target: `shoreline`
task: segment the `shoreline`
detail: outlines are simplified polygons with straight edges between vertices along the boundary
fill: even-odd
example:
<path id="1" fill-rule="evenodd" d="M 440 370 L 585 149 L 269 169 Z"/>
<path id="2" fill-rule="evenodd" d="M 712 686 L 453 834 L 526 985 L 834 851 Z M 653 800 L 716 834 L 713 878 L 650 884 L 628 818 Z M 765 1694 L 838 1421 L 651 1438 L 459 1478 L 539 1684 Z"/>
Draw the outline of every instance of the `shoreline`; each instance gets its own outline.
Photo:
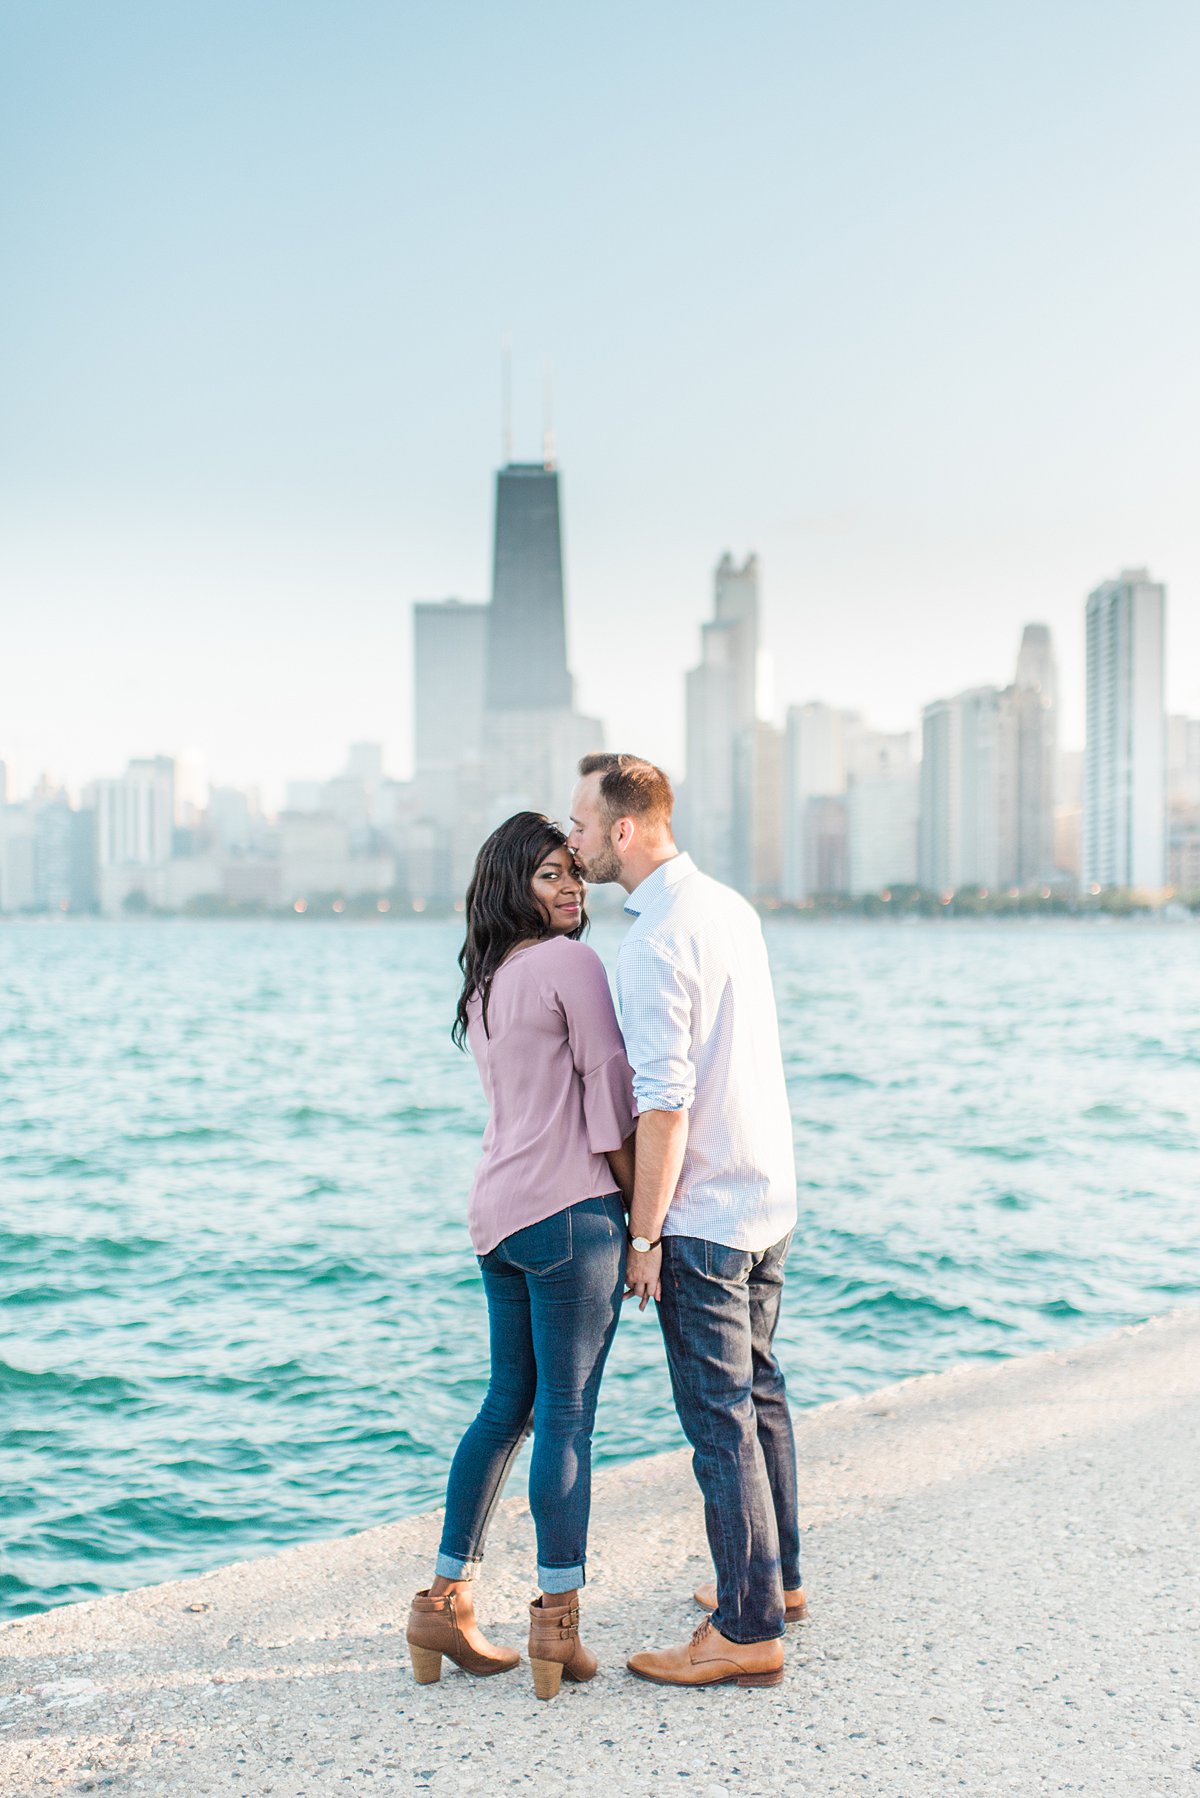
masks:
<path id="1" fill-rule="evenodd" d="M 754 906 L 762 921 L 806 927 L 823 924 L 912 926 L 1069 924 L 1174 926 L 1200 923 L 1200 899 L 1188 894 L 1157 903 L 1114 909 L 1089 904 L 1012 906 L 993 909 L 888 909 L 803 907 L 754 901 Z M 336 914 L 330 905 L 297 913 L 292 909 L 208 911 L 149 911 L 117 916 L 97 912 L 55 913 L 0 913 L 0 927 L 45 929 L 82 926 L 276 924 L 296 928 L 328 927 L 389 929 L 397 926 L 462 925 L 462 914 L 453 909 L 391 910 L 385 914 L 352 910 L 348 907 Z M 620 924 L 623 920 L 620 906 L 592 912 L 591 924 Z"/>
<path id="2" fill-rule="evenodd" d="M 448 1794 L 529 1790 L 548 1779 L 609 1798 L 679 1789 L 682 1777 L 699 1796 L 857 1790 L 914 1798 L 959 1786 L 975 1794 L 1184 1792 L 1196 1776 L 1196 1444 L 1200 1437 L 1200 1309 L 1185 1309 L 1069 1349 L 953 1368 L 796 1414 L 811 1621 L 789 1631 L 786 1682 L 768 1691 L 676 1692 L 634 1680 L 623 1669 L 628 1651 L 683 1640 L 699 1618 L 689 1594 L 710 1567 L 686 1449 L 599 1471 L 583 1628 L 602 1665 L 599 1678 L 544 1705 L 534 1699 L 526 1661 L 514 1673 L 476 1682 L 448 1667 L 439 1686 L 416 1688 L 402 1638 L 409 1597 L 429 1577 L 437 1512 L 216 1569 L 197 1577 L 60 1607 L 0 1625 L 0 1790 L 9 1798 L 75 1791 L 271 1794 L 276 1798 L 387 1791 Z M 532 1594 L 532 1527 L 525 1498 L 514 1492 L 497 1511 L 478 1603 L 485 1630 L 524 1649 L 524 1608 Z"/>

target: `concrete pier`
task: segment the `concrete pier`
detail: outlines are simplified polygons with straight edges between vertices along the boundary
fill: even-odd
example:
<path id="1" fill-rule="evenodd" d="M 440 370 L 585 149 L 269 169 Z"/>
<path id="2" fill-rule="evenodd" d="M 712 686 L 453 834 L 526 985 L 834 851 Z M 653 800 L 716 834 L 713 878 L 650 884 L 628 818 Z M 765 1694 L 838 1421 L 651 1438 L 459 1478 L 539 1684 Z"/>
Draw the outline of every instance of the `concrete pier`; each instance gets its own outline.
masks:
<path id="1" fill-rule="evenodd" d="M 778 1689 L 677 1692 L 634 1680 L 623 1668 L 630 1650 L 684 1639 L 699 1618 L 689 1594 L 710 1569 L 688 1454 L 666 1454 L 598 1475 L 583 1630 L 602 1663 L 599 1678 L 546 1704 L 535 1699 L 528 1668 L 479 1682 L 448 1666 L 439 1685 L 416 1687 L 403 1632 L 410 1592 L 427 1583 L 438 1530 L 434 1513 L 145 1590 L 23 1618 L 0 1629 L 0 1792 L 7 1798 L 78 1792 L 247 1795 L 572 1793 L 610 1798 L 868 1794 L 873 1798 L 1066 1793 L 1144 1798 L 1200 1792 L 1200 1655 L 1197 1611 L 1200 1471 L 1200 1311 L 1182 1311 L 1069 1351 L 962 1368 L 800 1414 L 797 1427 L 811 1620 L 789 1630 L 787 1679 Z M 497 1516 L 478 1605 L 488 1633 L 523 1650 L 534 1541 L 525 1500 L 514 1495 Z"/>

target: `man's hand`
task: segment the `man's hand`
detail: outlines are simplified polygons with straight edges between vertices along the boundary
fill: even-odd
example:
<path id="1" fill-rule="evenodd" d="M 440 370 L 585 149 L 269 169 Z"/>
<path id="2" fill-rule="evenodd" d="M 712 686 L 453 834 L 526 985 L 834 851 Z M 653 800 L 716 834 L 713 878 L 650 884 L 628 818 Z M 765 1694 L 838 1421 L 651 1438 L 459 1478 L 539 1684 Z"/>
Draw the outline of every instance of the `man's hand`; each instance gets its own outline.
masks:
<path id="1" fill-rule="evenodd" d="M 662 1250 L 661 1244 L 645 1252 L 639 1252 L 630 1245 L 627 1250 L 626 1285 L 625 1298 L 633 1296 L 639 1299 L 638 1309 L 643 1312 L 650 1297 L 659 1302 L 662 1296 L 661 1279 Z"/>

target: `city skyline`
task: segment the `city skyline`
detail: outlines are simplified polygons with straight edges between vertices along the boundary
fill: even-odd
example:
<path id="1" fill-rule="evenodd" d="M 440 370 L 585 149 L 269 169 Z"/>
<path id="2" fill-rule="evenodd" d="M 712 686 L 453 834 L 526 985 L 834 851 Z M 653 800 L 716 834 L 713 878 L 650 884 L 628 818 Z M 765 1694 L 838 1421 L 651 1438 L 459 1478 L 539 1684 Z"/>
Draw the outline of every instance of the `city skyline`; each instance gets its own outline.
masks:
<path id="1" fill-rule="evenodd" d="M 66 790 L 75 803 L 86 786 L 112 776 L 131 761 L 167 756 L 186 768 L 189 777 L 211 787 L 234 788 L 254 794 L 267 814 L 287 809 L 287 792 L 328 781 L 350 745 L 369 743 L 382 753 L 382 771 L 391 779 L 410 781 L 420 768 L 419 734 L 423 700 L 427 733 L 444 738 L 447 769 L 453 765 L 451 745 L 464 739 L 483 747 L 481 710 L 465 721 L 461 734 L 444 703 L 449 695 L 444 681 L 432 697 L 420 691 L 410 647 L 425 617 L 428 630 L 439 616 L 459 614 L 463 624 L 486 618 L 489 601 L 451 597 L 414 599 L 405 608 L 405 634 L 409 644 L 410 689 L 405 702 L 407 732 L 402 756 L 395 757 L 386 738 L 364 731 L 340 741 L 324 766 L 314 766 L 309 756 L 300 768 L 287 768 L 274 785 L 251 770 L 247 778 L 226 778 L 212 764 L 206 744 L 137 740 L 129 753 L 111 764 L 86 763 L 76 779 L 65 778 L 60 767 L 48 762 L 31 771 L 6 754 L 0 738 L 0 767 L 4 768 L 8 801 L 23 800 L 47 785 Z M 850 694 L 844 706 L 822 694 L 779 693 L 779 675 L 760 652 L 758 669 L 759 721 L 785 731 L 792 713 L 812 709 L 859 719 L 869 714 Z M 891 731 L 871 715 L 873 734 L 899 737 L 911 734 L 917 741 L 916 763 L 920 761 L 919 747 L 923 715 L 945 697 L 926 693 L 911 716 Z M 757 577 L 762 559 L 751 549 L 739 570 L 727 549 L 709 563 L 708 584 L 752 568 Z M 686 713 L 687 686 L 701 670 L 687 667 L 696 657 L 695 646 L 681 655 L 677 676 L 682 713 Z M 468 692 L 485 691 L 487 675 L 486 639 L 481 630 L 475 651 L 481 666 L 466 682 Z M 1077 676 L 1086 670 L 1087 593 L 1077 609 L 1079 645 Z M 685 715 L 679 758 L 663 765 L 676 784 L 683 784 L 687 768 L 687 739 Z M 1170 704 L 1170 629 L 1165 659 L 1166 717 L 1189 718 L 1186 708 Z M 1025 655 L 1028 632 L 1051 628 L 1024 618 L 1018 628 L 1017 647 L 1006 660 Z M 702 596 L 692 623 L 693 637 L 712 632 L 713 620 L 704 618 L 704 607 L 712 599 Z M 1061 653 L 1057 633 L 1050 631 L 1060 688 L 1065 670 L 1069 681 L 1071 658 Z M 1083 729 L 1077 742 L 1066 738 L 1059 728 L 1058 754 L 1082 756 L 1085 745 Z M 946 690 L 951 697 L 993 684 L 1000 671 L 993 669 L 988 680 Z M 762 711 L 763 687 L 775 690 L 769 711 Z M 613 737 L 603 716 L 595 718 L 606 738 Z M 637 743 L 607 745 L 640 754 Z M 889 720 L 900 713 L 884 709 Z"/>
<path id="2" fill-rule="evenodd" d="M 1052 630 L 1042 621 L 1025 622 L 1011 683 L 980 685 L 924 704 L 919 758 L 914 731 L 884 731 L 861 711 L 814 701 L 787 704 L 783 725 L 771 721 L 761 666 L 761 565 L 753 551 L 739 564 L 727 550 L 712 569 L 712 616 L 699 621 L 699 662 L 685 674 L 686 764 L 677 791 L 676 838 L 712 875 L 766 906 L 863 899 L 888 903 L 894 889 L 945 905 L 960 891 L 982 895 L 1192 891 L 1200 884 L 1200 721 L 1165 709 L 1166 588 L 1143 569 L 1127 569 L 1092 592 L 1087 601 L 1087 757 L 1060 753 L 1060 675 Z M 78 807 L 47 779 L 28 800 L 9 792 L 8 770 L 0 761 L 0 912 L 261 911 L 375 905 L 379 911 L 462 905 L 480 842 L 504 817 L 529 808 L 562 817 L 582 754 L 605 746 L 604 721 L 579 712 L 567 647 L 561 481 L 548 432 L 542 463 L 503 463 L 494 478 L 492 579 L 487 601 L 422 600 L 412 606 L 414 771 L 408 780 L 390 775 L 380 743 L 352 741 L 342 770 L 319 780 L 289 778 L 283 807 L 264 808 L 257 793 L 208 781 L 200 756 L 141 755 L 83 787 Z"/>
<path id="3" fill-rule="evenodd" d="M 357 736 L 383 740 L 397 775 L 408 771 L 409 601 L 487 592 L 490 542 L 483 498 L 499 435 L 498 340 L 515 339 L 515 456 L 537 454 L 543 358 L 551 358 L 569 518 L 568 646 L 581 713 L 604 716 L 610 737 L 679 769 L 683 759 L 683 686 L 716 555 L 761 558 L 763 639 L 783 694 L 863 708 L 884 729 L 910 728 L 926 698 L 988 682 L 1031 617 L 1052 627 L 1063 663 L 1062 741 L 1081 743 L 1084 695 L 1077 608 L 1099 578 L 1146 564 L 1172 584 L 1169 709 L 1200 713 L 1200 450 L 1195 435 L 1200 251 L 1186 219 L 1200 131 L 1188 84 L 1200 17 L 1156 0 L 1142 7 L 873 5 L 843 13 L 749 3 L 736 17 L 679 5 L 546 20 L 536 6 L 419 15 L 366 1 L 349 15 L 315 1 L 189 12 L 122 0 L 102 11 L 67 1 L 0 19 L 0 110 L 11 183 L 1 306 L 8 429 L 0 446 L 0 747 L 26 785 L 48 766 L 75 784 L 153 746 L 204 744 L 216 779 L 281 789 L 288 773 L 319 773 Z"/>
<path id="4" fill-rule="evenodd" d="M 175 735 L 147 747 L 148 739 L 136 724 L 100 726 L 95 735 L 120 745 L 103 766 L 83 749 L 78 735 L 73 753 L 47 738 L 51 753 L 31 752 L 19 732 L 4 735 L 13 707 L 0 712 L 0 758 L 9 770 L 10 792 L 28 792 L 46 775 L 77 795 L 85 783 L 144 754 L 200 755 L 213 784 L 256 788 L 272 810 L 281 806 L 288 781 L 320 778 L 349 740 L 382 742 L 390 775 L 407 780 L 416 770 L 417 709 L 413 696 L 412 634 L 414 614 L 429 599 L 412 595 L 396 601 L 392 622 L 381 622 L 372 655 L 385 654 L 384 682 L 388 691 L 389 729 L 371 729 L 380 709 L 350 707 L 347 717 L 355 728 L 337 738 L 314 720 L 297 741 L 327 742 L 331 749 L 322 762 L 319 752 L 289 763 L 267 754 L 259 765 L 232 765 L 206 740 Z M 913 703 L 880 689 L 877 678 L 864 679 L 860 690 L 796 689 L 794 670 L 815 665 L 803 654 L 793 663 L 781 663 L 770 647 L 773 616 L 780 608 L 771 604 L 770 570 L 762 553 L 751 544 L 744 552 L 762 571 L 760 689 L 766 696 L 765 719 L 783 726 L 789 707 L 812 702 L 871 713 L 889 731 L 917 730 L 932 689 L 919 690 Z M 710 546 L 692 616 L 681 619 L 674 659 L 653 672 L 654 703 L 642 709 L 647 725 L 622 741 L 622 746 L 660 760 L 675 779 L 682 779 L 686 763 L 685 677 L 695 658 L 694 633 L 702 623 L 713 562 L 731 551 Z M 1084 676 L 1086 661 L 1086 635 L 1080 606 L 1103 573 L 1099 563 L 1085 579 L 1079 593 L 1046 605 L 1038 616 L 1046 620 L 1059 647 L 1061 748 L 1082 751 L 1085 732 Z M 1176 618 L 1182 609 L 1186 628 L 1193 610 L 1175 603 L 1166 656 L 1167 711 L 1178 715 L 1200 714 L 1200 644 L 1196 661 L 1181 673 Z M 615 746 L 618 734 L 607 721 L 628 711 L 619 683 L 590 707 L 587 698 L 597 687 L 571 656 L 578 711 L 602 718 Z M 978 648 L 963 651 L 962 664 L 972 675 L 944 683 L 945 691 L 962 691 L 993 678 Z M 1018 598 L 1003 621 L 1005 634 L 1017 642 L 1032 613 Z M 364 676 L 377 677 L 381 671 L 376 660 L 346 667 L 345 687 L 353 692 Z M 655 758 L 653 747 L 664 740 L 662 713 L 679 714 L 671 728 L 675 753 Z M 462 605 L 479 603 L 470 596 L 488 591 L 487 570 L 476 583 L 462 588 Z M 568 656 L 576 634 L 568 581 L 565 600 Z M 170 667 L 159 670 L 165 716 L 171 712 Z M 644 618 L 640 614 L 630 622 L 631 646 L 635 652 Z M 430 588 L 459 598 L 452 581 L 434 582 Z M 212 695 L 212 715 L 218 718 L 225 705 L 219 694 Z M 345 637 L 330 639 L 329 655 L 345 644 Z M 1066 628 L 1053 621 L 1067 610 Z M 820 620 L 815 620 L 814 636 L 821 639 Z M 4 698 L 4 676 L 0 671 L 0 698 Z M 257 678 L 266 669 L 248 670 Z M 1112 566 L 1129 566 L 1129 558 Z M 494 551 L 484 559 L 490 567 Z"/>
<path id="5" fill-rule="evenodd" d="M 760 664 L 760 562 L 753 552 L 739 565 L 727 550 L 712 569 L 712 616 L 699 621 L 700 658 L 684 680 L 687 744 L 675 834 L 709 872 L 766 906 L 891 899 L 894 891 L 949 905 L 957 892 L 986 899 L 1119 892 L 1156 896 L 1200 892 L 1200 719 L 1166 710 L 1166 590 L 1145 568 L 1125 569 L 1090 593 L 1086 606 L 1087 756 L 1062 751 L 1059 730 L 1060 671 L 1052 631 L 1042 620 L 1024 623 L 1011 683 L 979 685 L 923 704 L 919 757 L 914 730 L 884 731 L 862 712 L 815 701 L 788 703 L 782 726 L 768 717 Z M 579 713 L 567 650 L 560 476 L 548 439 L 543 463 L 504 463 L 494 477 L 492 588 L 487 601 L 425 600 L 412 606 L 414 775 L 400 781 L 388 772 L 380 743 L 352 741 L 342 770 L 323 779 L 289 779 L 283 808 L 264 808 L 257 793 L 207 782 L 199 756 L 141 755 L 85 786 L 78 808 L 48 781 L 19 801 L 0 761 L 0 912 L 262 911 L 374 905 L 379 912 L 461 906 L 479 843 L 505 815 L 530 808 L 560 815 L 581 754 L 604 745 L 603 720 Z"/>

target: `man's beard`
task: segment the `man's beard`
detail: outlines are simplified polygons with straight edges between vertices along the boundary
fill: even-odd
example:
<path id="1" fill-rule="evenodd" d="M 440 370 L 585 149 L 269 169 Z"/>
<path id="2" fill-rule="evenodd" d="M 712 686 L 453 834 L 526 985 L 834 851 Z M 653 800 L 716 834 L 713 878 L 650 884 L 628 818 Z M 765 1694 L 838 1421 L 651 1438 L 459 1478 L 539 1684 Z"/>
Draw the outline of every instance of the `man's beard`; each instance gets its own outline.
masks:
<path id="1" fill-rule="evenodd" d="M 595 857 L 582 865 L 583 878 L 590 884 L 606 884 L 620 881 L 622 870 L 620 859 L 611 844 L 605 844 Z"/>

